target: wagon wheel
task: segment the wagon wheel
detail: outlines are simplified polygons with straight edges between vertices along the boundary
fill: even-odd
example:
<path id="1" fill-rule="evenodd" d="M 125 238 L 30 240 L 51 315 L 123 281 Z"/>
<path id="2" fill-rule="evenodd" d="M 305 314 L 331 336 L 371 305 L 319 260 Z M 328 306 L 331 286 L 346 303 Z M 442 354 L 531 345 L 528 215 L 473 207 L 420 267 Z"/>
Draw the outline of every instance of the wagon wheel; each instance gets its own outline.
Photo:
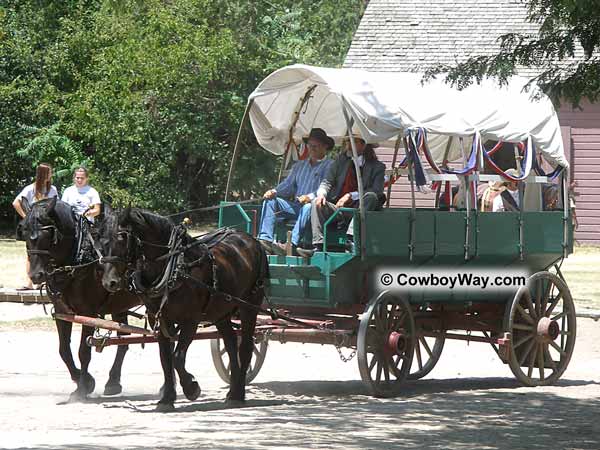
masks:
<path id="1" fill-rule="evenodd" d="M 230 384 L 230 367 L 229 358 L 222 339 L 211 339 L 211 354 L 215 368 L 219 376 L 225 383 Z M 267 340 L 263 339 L 259 342 L 254 341 L 253 346 L 253 350 L 251 362 L 246 377 L 246 383 L 251 383 L 257 376 L 264 362 L 266 356 L 268 345 Z M 238 348 L 241 341 L 241 337 L 238 337 Z"/>
<path id="2" fill-rule="evenodd" d="M 409 304 L 405 299 L 386 291 L 370 304 L 360 321 L 357 342 L 357 352 L 359 369 L 362 379 L 367 385 L 373 395 L 379 397 L 389 397 L 399 394 L 402 383 L 408 375 L 411 365 L 414 351 L 415 329 L 413 315 Z"/>
<path id="3" fill-rule="evenodd" d="M 413 380 L 419 379 L 430 373 L 436 365 L 442 353 L 445 342 L 445 337 L 442 330 L 435 330 L 442 336 L 432 337 L 427 337 L 423 335 L 423 331 L 417 324 L 416 338 L 416 342 L 413 360 L 410 372 L 406 379 Z M 431 307 L 419 306 L 417 312 L 431 311 Z"/>
<path id="4" fill-rule="evenodd" d="M 530 386 L 548 385 L 554 383 L 565 371 L 572 355 L 576 337 L 576 316 L 574 304 L 568 287 L 559 277 L 549 272 L 538 272 L 529 278 L 527 285 L 520 288 L 507 308 L 505 329 L 511 333 L 509 365 L 516 378 L 525 385 Z"/>

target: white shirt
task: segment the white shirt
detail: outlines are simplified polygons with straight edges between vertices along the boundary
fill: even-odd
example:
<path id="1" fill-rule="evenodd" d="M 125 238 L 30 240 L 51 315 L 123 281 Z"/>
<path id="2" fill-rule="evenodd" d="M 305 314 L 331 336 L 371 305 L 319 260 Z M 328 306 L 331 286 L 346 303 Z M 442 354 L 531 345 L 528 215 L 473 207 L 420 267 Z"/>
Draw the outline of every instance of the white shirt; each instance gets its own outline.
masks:
<path id="1" fill-rule="evenodd" d="M 492 209 L 493 212 L 500 212 L 505 211 L 504 206 L 503 200 L 501 195 L 497 195 L 493 200 Z M 515 202 L 518 207 L 520 205 L 519 200 L 519 190 L 512 191 L 508 189 L 506 189 L 506 193 L 507 192 L 511 195 Z"/>
<path id="2" fill-rule="evenodd" d="M 30 205 L 38 201 L 35 197 L 35 183 L 32 183 L 24 188 L 20 193 L 16 196 L 15 201 L 20 200 L 25 197 Z M 51 185 L 50 190 L 47 196 L 44 196 L 40 199 L 47 198 L 58 197 L 58 193 L 56 187 L 53 185 Z"/>
<path id="3" fill-rule="evenodd" d="M 99 195 L 95 189 L 88 185 L 78 189 L 74 184 L 63 191 L 62 200 L 72 206 L 77 214 L 81 215 L 88 210 L 90 206 L 101 203 Z"/>

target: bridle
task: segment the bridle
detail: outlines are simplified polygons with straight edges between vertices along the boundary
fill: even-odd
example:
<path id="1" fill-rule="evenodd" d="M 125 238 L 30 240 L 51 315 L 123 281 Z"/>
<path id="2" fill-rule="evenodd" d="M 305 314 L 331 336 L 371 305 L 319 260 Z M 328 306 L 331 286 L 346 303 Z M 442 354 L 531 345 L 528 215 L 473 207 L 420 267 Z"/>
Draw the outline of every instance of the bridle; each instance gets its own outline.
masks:
<path id="1" fill-rule="evenodd" d="M 46 225 L 39 227 L 34 227 L 29 238 L 30 242 L 31 241 L 37 240 L 41 231 L 50 230 L 52 231 L 51 244 L 52 246 L 56 246 L 63 237 L 62 233 L 59 230 L 55 225 Z M 48 262 L 52 264 L 55 260 L 50 250 L 27 249 L 27 255 L 41 255 L 49 257 Z"/>

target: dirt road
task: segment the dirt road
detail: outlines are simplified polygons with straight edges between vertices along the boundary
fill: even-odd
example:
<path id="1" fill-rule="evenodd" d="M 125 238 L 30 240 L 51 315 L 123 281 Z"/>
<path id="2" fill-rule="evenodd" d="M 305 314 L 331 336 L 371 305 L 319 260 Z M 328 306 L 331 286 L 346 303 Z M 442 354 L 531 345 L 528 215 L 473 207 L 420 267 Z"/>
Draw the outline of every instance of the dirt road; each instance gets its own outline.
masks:
<path id="1" fill-rule="evenodd" d="M 461 449 L 600 449 L 600 323 L 581 318 L 574 358 L 559 385 L 545 388 L 522 388 L 515 382 L 507 366 L 502 365 L 489 345 L 448 342 L 437 368 L 426 379 L 407 384 L 404 395 L 395 399 L 377 399 L 369 397 L 360 381 L 356 361 L 342 363 L 334 348 L 296 344 L 271 344 L 263 369 L 248 391 L 247 408 L 229 409 L 223 403 L 226 391 L 213 367 L 207 342 L 195 342 L 190 349 L 188 366 L 203 387 L 203 393 L 197 402 L 189 402 L 181 394 L 174 413 L 160 414 L 153 412 L 162 378 L 156 346 L 132 347 L 125 362 L 123 381 L 124 393 L 116 398 L 100 398 L 115 349 L 93 354 L 92 370 L 97 382 L 96 394 L 86 404 L 62 404 L 74 388 L 57 353 L 57 337 L 54 332 L 35 330 L 21 331 L 0 325 L 0 448 L 129 449 L 161 448 L 260 449 L 295 448 L 385 449 L 392 448 Z"/>

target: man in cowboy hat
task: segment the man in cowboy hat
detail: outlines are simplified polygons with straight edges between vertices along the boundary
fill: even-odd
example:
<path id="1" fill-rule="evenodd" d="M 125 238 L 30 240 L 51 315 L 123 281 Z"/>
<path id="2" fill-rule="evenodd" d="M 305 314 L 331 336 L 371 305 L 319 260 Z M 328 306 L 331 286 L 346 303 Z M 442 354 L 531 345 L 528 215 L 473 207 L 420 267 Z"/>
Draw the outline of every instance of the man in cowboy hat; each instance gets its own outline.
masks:
<path id="1" fill-rule="evenodd" d="M 298 249 L 298 253 L 302 256 L 311 256 L 316 251 L 321 251 L 323 247 L 323 227 L 328 218 L 340 207 L 347 207 L 358 208 L 359 202 L 358 181 L 349 139 L 345 146 L 345 151 L 341 152 L 331 166 L 326 178 L 322 182 L 317 191 L 317 197 L 312 201 L 311 216 L 311 222 L 313 238 L 313 250 Z M 369 144 L 357 133 L 354 137 L 363 186 L 363 201 L 365 210 L 375 210 L 380 208 L 384 187 L 385 165 L 378 160 L 374 150 L 377 144 Z M 352 220 L 348 227 L 348 238 L 352 242 L 353 232 L 353 225 Z"/>
<path id="2" fill-rule="evenodd" d="M 290 173 L 278 186 L 265 192 L 261 216 L 261 224 L 258 236 L 259 241 L 269 253 L 285 254 L 285 245 L 274 241 L 274 231 L 277 218 L 296 219 L 291 238 L 293 252 L 299 244 L 310 219 L 311 202 L 316 196 L 317 189 L 327 173 L 332 161 L 324 157 L 326 152 L 334 147 L 334 141 L 322 128 L 313 128 L 306 139 L 309 155 L 307 159 L 296 162 L 293 166 Z"/>

